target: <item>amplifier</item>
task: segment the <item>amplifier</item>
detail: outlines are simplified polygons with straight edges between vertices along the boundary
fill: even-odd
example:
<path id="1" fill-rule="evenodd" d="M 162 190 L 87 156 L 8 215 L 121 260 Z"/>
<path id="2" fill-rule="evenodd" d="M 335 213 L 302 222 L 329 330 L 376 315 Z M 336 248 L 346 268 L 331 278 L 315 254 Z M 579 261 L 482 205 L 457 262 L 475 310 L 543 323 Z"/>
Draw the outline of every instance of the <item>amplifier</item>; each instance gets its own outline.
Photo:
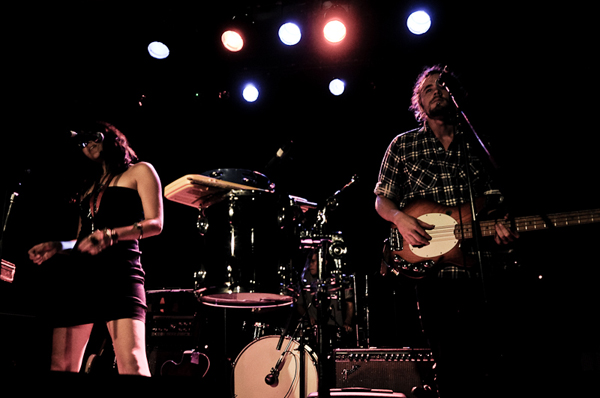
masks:
<path id="1" fill-rule="evenodd" d="M 196 315 L 199 304 L 193 291 L 188 289 L 172 289 L 168 290 L 151 290 L 146 292 L 148 309 L 146 319 L 146 328 L 148 345 L 152 346 L 169 347 L 177 347 L 183 349 L 188 349 L 195 346 L 194 343 L 198 333 L 199 321 Z"/>
<path id="2" fill-rule="evenodd" d="M 385 389 L 402 393 L 409 397 L 415 397 L 412 393 L 414 388 L 424 391 L 435 390 L 434 377 L 434 367 L 435 363 L 430 349 L 396 348 L 383 349 L 377 348 L 369 348 L 367 349 L 335 349 L 335 387 L 339 388 L 358 387 L 374 389 Z"/>
<path id="3" fill-rule="evenodd" d="M 150 337 L 193 337 L 194 332 L 195 320 L 195 316 L 158 316 L 156 315 L 152 317 L 151 323 L 148 327 L 150 333 Z"/>
<path id="4" fill-rule="evenodd" d="M 404 394 L 387 390 L 375 390 L 358 388 L 358 389 L 351 388 L 349 389 L 330 389 L 330 397 L 335 398 L 408 398 Z M 317 391 L 309 394 L 307 398 L 318 398 L 319 395 Z"/>

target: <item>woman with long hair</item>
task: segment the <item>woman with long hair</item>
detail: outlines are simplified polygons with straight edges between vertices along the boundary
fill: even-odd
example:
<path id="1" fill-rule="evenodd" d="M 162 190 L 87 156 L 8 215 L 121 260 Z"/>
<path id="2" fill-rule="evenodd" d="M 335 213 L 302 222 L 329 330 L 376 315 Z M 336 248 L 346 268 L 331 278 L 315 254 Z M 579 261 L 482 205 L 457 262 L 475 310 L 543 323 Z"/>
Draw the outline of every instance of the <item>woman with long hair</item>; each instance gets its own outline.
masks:
<path id="1" fill-rule="evenodd" d="M 110 123 L 96 122 L 80 132 L 80 136 L 90 138 L 81 142 L 83 154 L 96 165 L 85 179 L 80 197 L 80 214 L 77 240 L 39 243 L 29 250 L 30 259 L 37 264 L 41 264 L 59 253 L 65 252 L 69 255 L 60 256 L 60 281 L 54 290 L 48 315 L 53 328 L 51 371 L 76 372 L 80 370 L 93 325 L 105 321 L 112 340 L 119 374 L 150 376 L 145 347 L 145 317 L 146 309 L 144 284 L 145 274 L 140 262 L 139 240 L 160 234 L 163 226 L 163 209 L 160 180 L 152 164 L 137 161 L 137 157 L 123 134 Z"/>

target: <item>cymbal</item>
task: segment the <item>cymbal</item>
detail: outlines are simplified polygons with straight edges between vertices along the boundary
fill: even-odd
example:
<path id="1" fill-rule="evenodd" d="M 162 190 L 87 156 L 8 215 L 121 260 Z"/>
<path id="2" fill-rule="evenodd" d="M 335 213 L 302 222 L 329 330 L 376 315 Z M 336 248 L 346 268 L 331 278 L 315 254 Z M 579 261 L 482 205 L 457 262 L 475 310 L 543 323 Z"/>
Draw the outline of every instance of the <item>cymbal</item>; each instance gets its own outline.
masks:
<path id="1" fill-rule="evenodd" d="M 289 195 L 289 197 L 294 203 L 296 205 L 301 208 L 301 209 L 304 213 L 308 211 L 308 210 L 312 210 L 317 209 L 317 203 L 308 201 L 308 200 L 301 197 L 296 196 L 292 195 Z"/>

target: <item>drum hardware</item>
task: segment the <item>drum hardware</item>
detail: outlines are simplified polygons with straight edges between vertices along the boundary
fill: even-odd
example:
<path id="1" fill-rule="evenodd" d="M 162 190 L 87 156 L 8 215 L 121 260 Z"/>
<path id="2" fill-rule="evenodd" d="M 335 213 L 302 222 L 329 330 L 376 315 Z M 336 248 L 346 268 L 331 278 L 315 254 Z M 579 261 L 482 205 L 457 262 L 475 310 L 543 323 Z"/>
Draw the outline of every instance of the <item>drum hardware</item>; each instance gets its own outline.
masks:
<path id="1" fill-rule="evenodd" d="M 339 259 L 347 252 L 340 233 L 330 234 L 326 233 L 328 218 L 329 213 L 333 211 L 338 207 L 339 203 L 340 194 L 358 181 L 358 176 L 355 174 L 347 184 L 327 199 L 325 204 L 321 210 L 317 213 L 317 219 L 312 231 L 304 234 L 301 238 L 301 243 L 307 247 L 311 247 L 317 250 L 318 265 L 316 298 L 317 308 L 318 341 L 319 349 L 319 382 L 318 389 L 319 397 L 330 398 L 330 390 L 326 373 L 329 355 L 331 347 L 326 346 L 329 341 L 327 324 L 328 320 L 328 310 L 325 305 L 328 299 L 329 291 L 329 287 L 326 281 L 326 256 L 328 253 L 335 259 Z M 335 262 L 336 270 L 332 274 L 341 285 L 341 261 Z M 303 275 L 307 272 L 305 268 Z"/>
<path id="2" fill-rule="evenodd" d="M 329 248 L 324 252 L 331 256 L 333 263 L 333 267 L 329 272 L 329 276 L 317 279 L 316 283 L 321 283 L 323 288 L 327 287 L 327 291 L 332 292 L 340 290 L 344 279 L 343 268 L 343 259 L 347 253 L 347 247 L 340 231 L 327 234 L 319 234 L 313 231 L 302 231 L 300 235 L 301 248 L 316 250 L 326 242 Z M 305 286 L 303 290 L 309 290 L 314 293 L 318 290 L 313 286 Z M 307 269 L 305 268 L 302 273 L 301 278 L 304 282 Z"/>
<path id="3" fill-rule="evenodd" d="M 335 192 L 332 196 L 327 199 L 326 203 L 326 207 L 332 207 L 334 208 L 338 206 L 338 198 L 340 194 L 351 186 L 359 181 L 359 177 L 358 175 L 354 175 L 348 183 L 343 187 L 339 190 Z"/>
<path id="4" fill-rule="evenodd" d="M 275 195 L 274 185 L 262 174 L 245 170 L 229 169 L 218 169 L 198 175 L 190 175 L 182 177 L 165 188 L 165 196 L 169 199 L 198 209 L 198 231 L 207 238 L 216 232 L 222 232 L 221 243 L 226 249 L 215 257 L 227 258 L 221 274 L 225 280 L 216 281 L 212 280 L 210 265 L 195 274 L 196 281 L 201 280 L 207 286 L 196 286 L 195 294 L 203 305 L 225 308 L 249 308 L 254 309 L 286 307 L 291 308 L 295 298 L 280 294 L 282 290 L 280 284 L 274 289 L 265 288 L 265 279 L 279 273 L 277 269 L 264 273 L 265 267 L 261 264 L 262 269 L 252 268 L 261 258 L 256 254 L 265 255 L 265 244 L 271 252 L 275 249 L 280 250 L 281 231 L 298 220 L 300 216 L 309 210 L 318 209 L 317 205 L 287 194 L 287 204 L 282 208 L 282 197 Z M 340 289 L 343 276 L 341 259 L 347 254 L 347 248 L 340 233 L 326 233 L 329 214 L 338 207 L 340 194 L 357 181 L 358 177 L 354 176 L 352 180 L 328 199 L 322 209 L 317 211 L 316 222 L 308 231 L 293 232 L 303 248 L 313 248 L 318 254 L 318 270 L 317 283 L 309 288 L 314 289 L 317 305 L 318 359 L 311 362 L 317 369 L 317 384 L 320 396 L 327 397 L 329 392 L 324 365 L 331 359 L 327 325 L 328 314 L 326 302 L 335 290 Z M 300 345 L 299 383 L 301 396 L 305 397 L 312 373 L 307 372 L 305 351 L 309 351 L 302 336 L 299 343 L 287 335 L 287 329 L 279 336 L 273 360 L 276 364 L 259 377 L 261 386 L 248 386 L 240 373 L 256 368 L 256 363 L 245 363 L 245 355 L 260 345 L 277 337 L 266 335 L 253 342 L 242 351 L 234 363 L 234 378 L 235 388 L 241 387 L 243 391 L 267 387 L 272 391 L 282 384 L 283 370 L 289 370 L 293 362 L 298 367 L 294 346 Z M 333 259 L 333 269 L 326 278 L 326 258 L 329 254 Z M 221 209 L 224 222 L 215 222 L 212 215 Z M 294 381 L 298 382 L 298 375 L 288 378 L 291 383 L 288 393 L 295 391 Z M 280 354 L 280 348 L 285 338 L 289 339 L 286 349 Z M 294 210 L 301 209 L 298 213 L 286 213 L 286 206 Z M 295 336 L 301 328 L 301 319 L 293 334 Z M 283 391 L 276 391 L 280 397 Z M 303 294 L 301 289 L 295 294 Z"/>
<path id="5" fill-rule="evenodd" d="M 323 234 L 319 235 L 311 233 L 309 238 L 302 241 L 306 245 L 315 249 L 317 254 L 317 279 L 311 287 L 316 299 L 317 307 L 317 342 L 319 347 L 318 354 L 319 362 L 318 371 L 319 379 L 318 388 L 320 396 L 328 397 L 329 389 L 327 382 L 326 367 L 329 349 L 327 346 L 329 339 L 328 335 L 329 331 L 327 326 L 328 320 L 328 309 L 325 303 L 329 300 L 331 289 L 331 282 L 333 281 L 335 287 L 336 278 L 331 279 L 325 277 L 326 267 L 326 254 L 328 253 L 332 240 L 331 235 L 327 236 Z M 326 221 L 325 215 L 325 211 L 322 211 L 318 222 Z M 302 274 L 303 280 L 308 267 L 308 263 Z M 321 231 L 324 223 L 315 228 Z M 307 311 L 305 315 L 308 313 L 308 306 Z"/>
<path id="6" fill-rule="evenodd" d="M 244 321 L 242 325 L 242 330 L 245 331 L 252 330 L 252 339 L 255 340 L 262 337 L 266 335 L 268 330 L 272 330 L 276 331 L 281 330 L 281 328 L 273 326 L 267 323 L 263 322 L 254 322 L 250 327 L 246 321 Z"/>
<path id="7" fill-rule="evenodd" d="M 285 238 L 296 230 L 288 228 L 297 216 L 292 211 L 297 206 L 300 213 L 313 207 L 312 203 L 297 197 L 283 196 L 275 194 L 275 185 L 264 175 L 254 171 L 239 169 L 216 169 L 197 175 L 186 175 L 165 187 L 165 198 L 198 209 L 197 227 L 206 247 L 201 271 L 195 273 L 195 290 L 202 304 L 232 308 L 272 308 L 291 305 L 294 299 L 286 295 L 281 278 L 281 264 L 287 248 Z"/>
<path id="8" fill-rule="evenodd" d="M 199 212 L 197 223 L 197 228 L 200 235 L 203 236 L 207 233 L 209 226 L 209 221 L 205 214 L 205 209 L 201 204 L 198 208 Z"/>

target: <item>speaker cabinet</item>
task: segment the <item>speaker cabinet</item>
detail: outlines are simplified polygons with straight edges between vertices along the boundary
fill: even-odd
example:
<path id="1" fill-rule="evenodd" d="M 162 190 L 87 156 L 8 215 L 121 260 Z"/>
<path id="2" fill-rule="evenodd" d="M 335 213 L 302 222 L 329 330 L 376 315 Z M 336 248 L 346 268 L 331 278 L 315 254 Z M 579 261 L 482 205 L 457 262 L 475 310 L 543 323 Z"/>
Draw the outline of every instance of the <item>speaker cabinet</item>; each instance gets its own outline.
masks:
<path id="1" fill-rule="evenodd" d="M 335 387 L 340 388 L 358 387 L 389 390 L 405 394 L 409 398 L 413 397 L 413 388 L 426 391 L 430 389 L 435 391 L 434 376 L 434 360 L 430 350 L 426 349 L 395 348 L 387 349 L 371 348 L 367 349 L 335 349 Z"/>

